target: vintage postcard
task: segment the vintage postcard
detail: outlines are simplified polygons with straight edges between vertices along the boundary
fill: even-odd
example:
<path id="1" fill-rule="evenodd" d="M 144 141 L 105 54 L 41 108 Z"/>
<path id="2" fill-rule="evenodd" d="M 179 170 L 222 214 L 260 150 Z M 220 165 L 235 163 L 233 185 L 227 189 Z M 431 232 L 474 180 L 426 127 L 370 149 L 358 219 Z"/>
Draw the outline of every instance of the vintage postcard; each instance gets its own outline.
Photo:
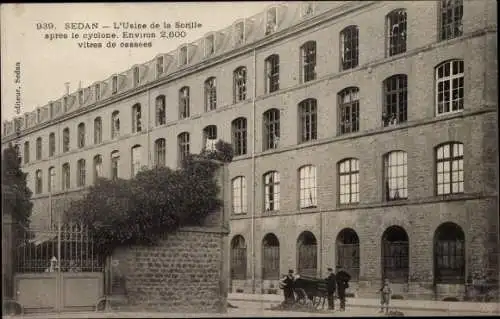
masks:
<path id="1" fill-rule="evenodd" d="M 0 5 L 2 192 L 2 267 L 3 311 L 10 316 L 106 318 L 123 317 L 427 316 L 500 314 L 499 300 L 500 246 L 498 198 L 498 115 L 497 2 L 492 0 L 437 0 L 433 1 L 302 1 L 274 2 L 15 3 Z"/>

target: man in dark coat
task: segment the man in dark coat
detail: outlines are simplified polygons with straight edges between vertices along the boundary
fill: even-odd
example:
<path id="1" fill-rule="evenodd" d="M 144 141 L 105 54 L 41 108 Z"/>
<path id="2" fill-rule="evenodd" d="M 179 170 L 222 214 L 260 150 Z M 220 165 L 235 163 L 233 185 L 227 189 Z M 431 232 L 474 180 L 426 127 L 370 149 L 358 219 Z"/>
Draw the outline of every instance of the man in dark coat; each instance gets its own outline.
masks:
<path id="1" fill-rule="evenodd" d="M 334 310 L 334 295 L 336 288 L 337 283 L 336 282 L 336 278 L 335 273 L 334 273 L 332 268 L 328 268 L 329 275 L 328 276 L 325 280 L 327 284 L 328 309 L 330 310 Z"/>
<path id="2" fill-rule="evenodd" d="M 349 287 L 348 282 L 350 281 L 351 277 L 341 266 L 337 266 L 336 278 L 337 284 L 337 291 L 338 297 L 340 301 L 340 309 L 341 311 L 345 311 L 345 303 L 346 299 L 345 292 L 348 287 Z"/>
<path id="3" fill-rule="evenodd" d="M 285 303 L 288 304 L 293 304 L 295 301 L 293 286 L 294 284 L 294 279 L 293 270 L 289 270 L 288 274 L 284 279 L 283 281 L 284 285 L 284 289 Z"/>

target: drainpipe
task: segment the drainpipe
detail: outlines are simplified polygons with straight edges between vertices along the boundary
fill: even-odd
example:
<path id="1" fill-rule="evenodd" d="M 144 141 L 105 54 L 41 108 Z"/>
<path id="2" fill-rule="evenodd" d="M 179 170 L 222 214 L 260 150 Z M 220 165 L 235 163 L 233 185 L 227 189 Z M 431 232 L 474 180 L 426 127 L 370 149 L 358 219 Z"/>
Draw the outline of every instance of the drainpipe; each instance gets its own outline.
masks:
<path id="1" fill-rule="evenodd" d="M 256 209 L 255 205 L 256 201 L 255 186 L 255 176 L 256 166 L 255 162 L 256 132 L 256 104 L 255 106 L 256 92 L 256 50 L 254 47 L 253 54 L 253 87 L 252 110 L 252 181 L 252 207 L 251 240 L 252 262 L 252 293 L 255 294 L 256 292 L 256 284 L 255 279 L 256 266 L 255 257 L 256 257 L 255 250 L 255 215 Z"/>
<path id="2" fill-rule="evenodd" d="M 149 170 L 151 167 L 151 163 L 150 144 L 150 137 L 151 125 L 150 112 L 151 104 L 150 102 L 151 90 L 148 90 L 147 115 L 147 146 L 146 150 L 148 155 L 148 161 L 147 165 Z"/>

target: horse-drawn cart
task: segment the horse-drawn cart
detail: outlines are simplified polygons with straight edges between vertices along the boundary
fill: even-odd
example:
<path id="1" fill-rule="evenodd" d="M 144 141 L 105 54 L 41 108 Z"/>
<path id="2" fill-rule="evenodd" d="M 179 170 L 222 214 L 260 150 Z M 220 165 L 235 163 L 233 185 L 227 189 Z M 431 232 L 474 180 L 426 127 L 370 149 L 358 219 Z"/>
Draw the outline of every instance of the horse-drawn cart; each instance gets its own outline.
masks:
<path id="1" fill-rule="evenodd" d="M 324 308 L 327 297 L 327 282 L 323 279 L 305 276 L 297 276 L 291 286 L 295 298 L 285 301 L 282 305 L 288 304 L 288 306 L 294 307 L 319 308 Z"/>

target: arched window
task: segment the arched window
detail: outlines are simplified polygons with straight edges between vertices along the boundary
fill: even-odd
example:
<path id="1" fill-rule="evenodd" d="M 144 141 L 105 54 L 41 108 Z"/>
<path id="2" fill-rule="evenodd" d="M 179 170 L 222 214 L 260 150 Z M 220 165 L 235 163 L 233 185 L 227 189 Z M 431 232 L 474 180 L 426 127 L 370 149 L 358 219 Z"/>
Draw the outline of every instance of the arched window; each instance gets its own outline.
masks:
<path id="1" fill-rule="evenodd" d="M 382 266 L 382 278 L 386 278 L 395 283 L 404 283 L 408 282 L 409 270 L 409 242 L 407 233 L 402 227 L 396 226 L 391 226 L 384 231 L 382 238 L 382 255 L 383 259 Z"/>
<path id="2" fill-rule="evenodd" d="M 78 169 L 77 178 L 77 185 L 78 187 L 82 187 L 85 186 L 86 182 L 86 164 L 84 159 L 80 159 L 77 163 L 77 171 Z"/>
<path id="3" fill-rule="evenodd" d="M 407 174 L 407 153 L 403 151 L 392 151 L 384 156 L 385 178 L 385 199 L 388 201 L 393 200 L 408 199 Z"/>
<path id="4" fill-rule="evenodd" d="M 179 119 L 184 119 L 189 117 L 190 115 L 190 96 L 189 87 L 184 87 L 180 89 L 179 94 Z"/>
<path id="5" fill-rule="evenodd" d="M 359 202 L 359 163 L 358 159 L 351 158 L 343 160 L 338 163 L 339 189 L 339 204 L 350 204 Z"/>
<path id="6" fill-rule="evenodd" d="M 408 94 L 407 91 L 408 87 L 407 80 L 407 75 L 403 74 L 398 74 L 388 78 L 383 82 L 384 90 L 384 112 L 383 116 L 384 126 L 391 126 L 406 122 L 407 120 L 407 111 L 408 103 L 407 98 Z"/>
<path id="7" fill-rule="evenodd" d="M 63 152 L 68 152 L 70 147 L 70 133 L 69 128 L 65 128 L 63 131 Z"/>
<path id="8" fill-rule="evenodd" d="M 206 151 L 215 151 L 216 149 L 216 144 L 218 140 L 217 137 L 217 126 L 215 125 L 207 125 L 203 130 L 203 149 Z"/>
<path id="9" fill-rule="evenodd" d="M 397 9 L 390 12 L 387 16 L 387 41 L 388 49 L 387 47 L 388 56 L 392 56 L 406 52 L 407 32 L 407 14 L 405 9 Z"/>
<path id="10" fill-rule="evenodd" d="M 70 164 L 68 163 L 64 163 L 62 167 L 62 189 L 64 190 L 69 189 L 71 185 L 70 182 Z"/>
<path id="11" fill-rule="evenodd" d="M 35 178 L 36 178 L 35 183 L 35 193 L 38 194 L 42 193 L 42 172 L 40 169 L 36 171 Z"/>
<path id="12" fill-rule="evenodd" d="M 141 105 L 138 103 L 132 106 L 132 133 L 141 132 L 142 130 L 142 118 Z"/>
<path id="13" fill-rule="evenodd" d="M 53 156 L 55 153 L 56 144 L 55 133 L 50 133 L 49 136 L 49 157 Z"/>
<path id="14" fill-rule="evenodd" d="M 279 80 L 280 70 L 279 66 L 280 62 L 279 55 L 274 54 L 266 58 L 265 63 L 265 71 L 266 77 L 265 81 L 266 85 L 266 92 L 269 93 L 279 90 Z"/>
<path id="15" fill-rule="evenodd" d="M 42 138 L 40 137 L 39 136 L 36 140 L 36 160 L 41 160 L 42 158 Z"/>
<path id="16" fill-rule="evenodd" d="M 278 211 L 280 207 L 280 177 L 277 171 L 266 172 L 263 177 L 264 181 L 264 205 L 265 211 Z"/>
<path id="17" fill-rule="evenodd" d="M 188 132 L 184 132 L 179 134 L 177 138 L 178 142 L 178 153 L 179 165 L 181 165 L 184 160 L 189 156 L 190 152 L 190 136 Z"/>
<path id="18" fill-rule="evenodd" d="M 278 238 L 272 233 L 268 233 L 263 239 L 262 244 L 262 278 L 265 280 L 274 280 L 279 279 L 280 275 L 280 246 Z"/>
<path id="19" fill-rule="evenodd" d="M 132 177 L 136 176 L 137 174 L 140 170 L 142 166 L 142 148 L 140 145 L 136 145 L 131 148 L 131 159 L 132 165 L 131 169 L 132 171 L 131 173 Z"/>
<path id="20" fill-rule="evenodd" d="M 338 94 L 339 112 L 339 134 L 344 134 L 358 132 L 359 130 L 359 119 L 360 115 L 359 104 L 359 89 L 356 87 L 351 87 L 343 90 Z"/>
<path id="21" fill-rule="evenodd" d="M 98 179 L 98 178 L 103 177 L 102 164 L 102 156 L 100 155 L 96 155 L 93 160 L 94 168 L 94 183 L 96 183 Z"/>
<path id="22" fill-rule="evenodd" d="M 307 99 L 299 103 L 300 125 L 300 142 L 306 142 L 318 139 L 317 138 L 317 103 L 316 99 Z"/>
<path id="23" fill-rule="evenodd" d="M 246 118 L 241 117 L 232 121 L 232 142 L 235 156 L 245 155 L 247 152 L 247 122 Z"/>
<path id="24" fill-rule="evenodd" d="M 463 231 L 460 226 L 459 226 L 454 223 L 448 222 L 440 225 L 436 230 L 434 236 L 434 264 L 435 282 L 445 284 L 461 284 L 465 283 L 465 236 Z"/>
<path id="25" fill-rule="evenodd" d="M 166 124 L 166 107 L 165 96 L 161 95 L 156 98 L 155 102 L 156 112 L 156 124 L 157 126 Z"/>
<path id="26" fill-rule="evenodd" d="M 263 137 L 263 150 L 275 149 L 279 146 L 280 132 L 280 111 L 274 108 L 264 112 L 263 117 L 264 126 L 263 128 L 264 132 Z"/>
<path id="27" fill-rule="evenodd" d="M 111 153 L 111 179 L 117 179 L 119 176 L 119 164 L 120 158 L 119 151 L 116 150 Z"/>
<path id="28" fill-rule="evenodd" d="M 166 164 L 166 141 L 164 138 L 160 138 L 155 141 L 155 166 L 160 167 L 165 166 Z"/>
<path id="29" fill-rule="evenodd" d="M 238 176 L 233 179 L 232 184 L 232 210 L 234 214 L 245 214 L 247 211 L 247 201 L 246 184 L 246 180 L 244 176 Z"/>
<path id="30" fill-rule="evenodd" d="M 246 279 L 247 265 L 247 250 L 245 240 L 242 235 L 236 235 L 231 241 L 231 279 L 236 280 L 242 280 Z"/>
<path id="31" fill-rule="evenodd" d="M 217 108 L 217 98 L 216 83 L 216 79 L 215 77 L 211 77 L 206 80 L 204 84 L 205 100 L 205 111 L 209 111 L 214 110 Z"/>
<path id="32" fill-rule="evenodd" d="M 247 82 L 247 71 L 246 67 L 241 67 L 237 68 L 233 73 L 233 89 L 234 103 L 237 103 L 246 99 L 247 87 L 246 88 Z"/>
<path id="33" fill-rule="evenodd" d="M 84 123 L 80 123 L 78 126 L 78 148 L 83 148 L 85 145 L 85 125 Z"/>
<path id="34" fill-rule="evenodd" d="M 307 231 L 303 231 L 299 236 L 297 240 L 297 246 L 298 274 L 305 276 L 317 277 L 317 241 L 315 237 L 312 232 Z"/>
<path id="35" fill-rule="evenodd" d="M 442 63 L 436 67 L 435 76 L 436 74 L 436 115 L 447 114 L 462 111 L 464 107 L 464 64 L 463 60 L 451 60 Z"/>
<path id="36" fill-rule="evenodd" d="M 94 121 L 94 144 L 98 144 L 102 143 L 102 121 L 101 117 L 97 117 Z"/>
<path id="37" fill-rule="evenodd" d="M 317 206 L 317 191 L 316 168 L 314 165 L 307 165 L 299 168 L 299 183 L 300 187 L 299 206 L 301 209 L 306 208 L 313 208 Z"/>
<path id="38" fill-rule="evenodd" d="M 345 228 L 340 231 L 336 239 L 336 257 L 337 255 L 336 265 L 340 265 L 344 269 L 350 274 L 353 281 L 357 281 L 359 277 L 360 267 L 360 251 L 359 238 L 357 234 L 353 229 L 349 228 Z"/>
<path id="39" fill-rule="evenodd" d="M 345 28 L 340 32 L 341 60 L 341 70 L 346 70 L 354 68 L 358 66 L 359 54 L 359 35 L 358 26 L 352 25 Z"/>
<path id="40" fill-rule="evenodd" d="M 463 32 L 463 24 L 462 20 L 463 16 L 463 0 L 441 0 L 440 15 L 440 40 L 447 40 L 462 36 Z"/>
<path id="41" fill-rule="evenodd" d="M 316 41 L 309 41 L 304 44 L 300 47 L 301 57 L 301 66 L 302 64 L 301 71 L 301 75 L 302 83 L 308 82 L 316 79 Z"/>
<path id="42" fill-rule="evenodd" d="M 120 126 L 119 111 L 115 111 L 112 113 L 111 124 L 111 138 L 114 139 L 120 136 Z"/>
<path id="43" fill-rule="evenodd" d="M 29 141 L 25 141 L 24 144 L 23 148 L 24 154 L 24 162 L 25 164 L 29 163 L 30 159 L 30 145 Z"/>
<path id="44" fill-rule="evenodd" d="M 48 185 L 48 191 L 51 192 L 55 191 L 56 172 L 54 167 L 50 167 L 48 171 L 49 178 Z"/>
<path id="45" fill-rule="evenodd" d="M 463 143 L 453 142 L 440 145 L 436 149 L 436 177 L 437 195 L 444 195 L 464 192 L 464 164 Z"/>

